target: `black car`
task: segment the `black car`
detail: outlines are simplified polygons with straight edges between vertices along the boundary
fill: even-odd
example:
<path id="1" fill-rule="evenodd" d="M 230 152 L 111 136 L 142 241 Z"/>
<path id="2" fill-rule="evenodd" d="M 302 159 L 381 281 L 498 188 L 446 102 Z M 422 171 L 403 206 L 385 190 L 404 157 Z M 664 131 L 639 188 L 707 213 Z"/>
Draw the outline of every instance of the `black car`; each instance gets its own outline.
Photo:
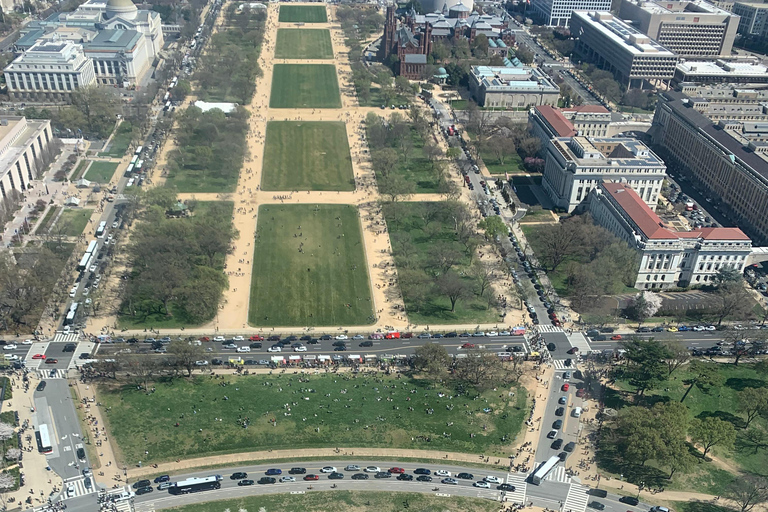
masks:
<path id="1" fill-rule="evenodd" d="M 223 360 L 219 358 L 213 358 L 211 362 L 214 365 L 221 365 L 223 364 Z"/>
<path id="2" fill-rule="evenodd" d="M 238 486 L 247 486 L 254 485 L 254 480 L 248 479 L 244 479 L 239 481 L 238 482 Z"/>
<path id="3" fill-rule="evenodd" d="M 568 442 L 563 449 L 567 452 L 572 452 L 575 448 L 575 442 Z"/>
<path id="4" fill-rule="evenodd" d="M 416 479 L 418 480 L 416 481 L 426 482 L 430 482 L 432 481 L 432 477 L 428 475 L 419 475 Z"/>
<path id="5" fill-rule="evenodd" d="M 346 346 L 346 341 L 344 340 L 338 340 L 333 343 L 332 346 Z"/>
<path id="6" fill-rule="evenodd" d="M 367 480 L 369 477 L 369 475 L 365 473 L 354 473 L 351 478 L 355 480 Z"/>
<path id="7" fill-rule="evenodd" d="M 278 335 L 272 335 L 267 338 L 267 341 L 278 341 L 280 340 L 280 336 Z"/>
<path id="8" fill-rule="evenodd" d="M 605 505 L 600 502 L 596 501 L 595 501 L 588 503 L 588 506 L 597 510 L 601 510 L 601 511 L 605 509 Z"/>
<path id="9" fill-rule="evenodd" d="M 555 420 L 557 421 L 553 422 L 552 427 L 554 429 L 558 429 L 562 428 L 563 421 L 561 420 Z"/>
<path id="10" fill-rule="evenodd" d="M 413 476 L 413 475 L 405 473 L 401 473 L 397 478 L 398 480 L 405 481 L 412 481 L 414 477 Z"/>
<path id="11" fill-rule="evenodd" d="M 380 471 L 382 472 L 378 472 L 375 474 L 375 478 L 380 479 L 385 478 L 389 478 L 393 475 L 390 474 L 392 473 Z"/>
<path id="12" fill-rule="evenodd" d="M 258 484 L 274 484 L 276 481 L 276 479 L 271 477 L 263 477 L 258 480 Z"/>
<path id="13" fill-rule="evenodd" d="M 298 467 L 294 467 L 289 470 L 289 474 L 306 474 L 306 468 Z"/>
<path id="14" fill-rule="evenodd" d="M 461 472 L 463 473 L 458 473 L 455 478 L 469 480 L 474 480 L 474 475 L 469 473 L 467 473 Z"/>
<path id="15" fill-rule="evenodd" d="M 149 486 L 144 486 L 146 487 L 140 487 L 136 489 L 135 494 L 137 495 L 141 495 L 148 494 L 152 492 L 153 492 L 153 487 Z"/>
<path id="16" fill-rule="evenodd" d="M 300 341 L 309 341 L 313 338 L 311 336 L 307 335 L 300 337 Z"/>
<path id="17" fill-rule="evenodd" d="M 298 338 L 298 337 L 294 335 L 291 335 L 287 337 L 282 340 L 288 342 L 290 342 L 289 343 L 297 340 Z"/>
<path id="18" fill-rule="evenodd" d="M 632 506 L 636 506 L 640 503 L 639 502 L 638 498 L 630 496 L 623 496 L 619 498 L 619 502 L 621 502 Z"/>
<path id="19" fill-rule="evenodd" d="M 602 335 L 598 335 L 591 337 L 593 341 L 606 341 L 607 339 L 607 337 L 606 336 L 601 334 Z"/>
<path id="20" fill-rule="evenodd" d="M 168 475 L 161 475 L 163 476 L 159 476 L 154 479 L 154 483 L 161 483 L 170 481 L 170 476 Z"/>
<path id="21" fill-rule="evenodd" d="M 603 489 L 591 488 L 587 491 L 587 494 L 603 498 L 607 497 L 607 491 Z"/>
<path id="22" fill-rule="evenodd" d="M 331 479 L 344 479 L 344 474 L 339 472 L 333 472 L 329 474 L 328 478 Z"/>
<path id="23" fill-rule="evenodd" d="M 134 483 L 133 486 L 134 489 L 137 489 L 145 487 L 151 487 L 151 483 L 150 480 L 146 479 L 145 480 L 141 480 Z"/>
<path id="24" fill-rule="evenodd" d="M 555 415 L 558 416 L 563 416 L 564 414 L 564 408 L 562 407 L 558 407 L 555 412 Z"/>
<path id="25" fill-rule="evenodd" d="M 250 343 L 249 346 L 252 349 L 261 349 L 262 347 L 262 343 L 260 342 L 253 342 L 255 343 Z"/>
<path id="26" fill-rule="evenodd" d="M 127 343 L 135 343 L 139 342 L 139 339 L 134 337 L 132 338 L 127 339 Z"/>
<path id="27" fill-rule="evenodd" d="M 76 344 L 72 343 L 69 343 L 65 345 L 63 349 L 63 352 L 74 352 L 76 348 Z"/>
<path id="28" fill-rule="evenodd" d="M 235 480 L 244 479 L 248 476 L 246 472 L 234 472 L 230 477 L 231 480 Z"/>
<path id="29" fill-rule="evenodd" d="M 564 366 L 567 367 L 571 367 L 572 365 L 572 359 L 569 358 L 564 361 Z"/>
<path id="30" fill-rule="evenodd" d="M 559 450 L 562 446 L 563 444 L 563 440 L 561 439 L 557 439 L 551 444 L 551 448 L 555 450 Z"/>
<path id="31" fill-rule="evenodd" d="M 563 462 L 566 460 L 568 454 L 567 453 L 563 451 L 558 454 L 559 459 Z"/>
<path id="32" fill-rule="evenodd" d="M 318 339 L 323 340 L 330 340 L 333 338 L 329 335 L 323 335 Z"/>
<path id="33" fill-rule="evenodd" d="M 497 486 L 497 490 L 510 492 L 514 492 L 516 487 L 512 485 L 507 483 L 504 483 Z"/>
<path id="34" fill-rule="evenodd" d="M 361 347 L 372 347 L 373 345 L 373 341 L 369 340 L 367 340 L 362 342 L 358 345 Z"/>
<path id="35" fill-rule="evenodd" d="M 334 351 L 345 351 L 347 350 L 346 346 L 342 346 L 344 345 L 340 346 L 336 346 L 334 349 Z"/>
<path id="36" fill-rule="evenodd" d="M 319 342 L 320 341 L 316 338 L 312 338 L 306 342 L 308 343 L 306 344 L 318 344 Z"/>
<path id="37" fill-rule="evenodd" d="M 446 338 L 454 338 L 458 336 L 459 335 L 455 332 L 450 332 L 445 335 Z"/>
<path id="38" fill-rule="evenodd" d="M 431 470 L 424 468 L 416 468 L 418 469 L 414 470 L 414 474 L 423 475 L 429 475 L 431 474 Z"/>
<path id="39" fill-rule="evenodd" d="M 86 456 L 84 448 L 77 448 L 77 449 L 76 453 L 79 460 L 85 460 L 86 458 Z"/>
<path id="40" fill-rule="evenodd" d="M 548 343 L 547 345 L 547 349 L 551 352 L 555 351 L 556 349 L 556 345 L 553 343 Z"/>
<path id="41" fill-rule="evenodd" d="M 40 381 L 36 389 L 38 392 L 42 392 L 45 388 L 46 386 L 46 381 Z"/>

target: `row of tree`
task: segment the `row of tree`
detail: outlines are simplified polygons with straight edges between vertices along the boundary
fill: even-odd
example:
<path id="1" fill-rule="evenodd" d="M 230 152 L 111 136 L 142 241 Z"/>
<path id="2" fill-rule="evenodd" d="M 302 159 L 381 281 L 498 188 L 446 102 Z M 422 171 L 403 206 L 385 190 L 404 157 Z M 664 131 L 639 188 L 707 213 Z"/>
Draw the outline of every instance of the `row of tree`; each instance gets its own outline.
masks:
<path id="1" fill-rule="evenodd" d="M 223 271 L 225 255 L 230 251 L 230 242 L 237 234 L 231 223 L 232 203 L 215 202 L 202 205 L 189 204 L 192 216 L 184 219 L 169 218 L 165 214 L 175 201 L 176 193 L 172 188 L 164 187 L 149 192 L 146 197 L 147 205 L 142 218 L 132 236 L 132 242 L 128 251 L 131 264 L 131 273 L 126 286 L 121 307 L 121 314 L 137 319 L 155 318 L 159 320 L 173 316 L 186 324 L 198 324 L 211 320 L 217 312 L 219 301 L 228 281 Z"/>
<path id="2" fill-rule="evenodd" d="M 82 136 L 106 139 L 114 128 L 116 121 L 116 114 L 120 112 L 120 106 L 119 97 L 115 89 L 95 86 L 80 88 L 72 91 L 70 98 L 70 105 L 58 107 L 28 107 L 24 109 L 24 115 L 30 119 L 50 119 L 57 135 L 64 137 Z"/>
<path id="3" fill-rule="evenodd" d="M 435 382 L 443 382 L 451 377 L 478 390 L 507 385 L 518 381 L 524 372 L 523 357 L 516 357 L 507 362 L 503 361 L 494 353 L 484 349 L 475 348 L 466 350 L 466 357 L 458 359 L 453 358 L 447 351 L 444 345 L 429 342 L 416 348 L 414 354 L 412 366 L 425 377 Z"/>

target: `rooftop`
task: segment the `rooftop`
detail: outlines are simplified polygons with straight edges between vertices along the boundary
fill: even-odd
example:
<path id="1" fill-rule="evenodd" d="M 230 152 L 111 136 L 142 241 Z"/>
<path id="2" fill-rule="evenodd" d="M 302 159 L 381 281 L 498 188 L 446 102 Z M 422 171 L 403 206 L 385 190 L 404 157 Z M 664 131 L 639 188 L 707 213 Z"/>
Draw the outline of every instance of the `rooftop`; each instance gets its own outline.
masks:
<path id="1" fill-rule="evenodd" d="M 731 15 L 731 13 L 719 8 L 708 2 L 701 0 L 677 1 L 669 1 L 661 2 L 640 0 L 635 3 L 641 7 L 645 11 L 656 14 L 663 14 L 687 12 L 705 14 Z"/>
<path id="2" fill-rule="evenodd" d="M 717 75 L 725 77 L 733 75 L 744 76 L 755 76 L 755 77 L 768 75 L 768 66 L 759 63 L 739 61 L 728 61 L 723 59 L 719 59 L 715 61 L 691 61 L 682 60 L 677 64 L 677 68 L 686 74 L 711 75 Z"/>
<path id="3" fill-rule="evenodd" d="M 607 12 L 586 11 L 574 11 L 571 16 L 578 18 L 583 24 L 591 27 L 616 43 L 623 46 L 626 50 L 635 55 L 643 55 L 650 54 L 661 57 L 675 57 L 675 54 L 643 33 Z"/>
<path id="4" fill-rule="evenodd" d="M 600 185 L 614 200 L 642 232 L 647 240 L 673 240 L 681 238 L 699 238 L 710 241 L 719 240 L 727 240 L 750 241 L 749 237 L 738 228 L 702 228 L 692 231 L 674 231 L 668 228 L 658 216 L 637 194 L 631 187 L 623 183 L 611 182 L 605 182 Z"/>
<path id="5" fill-rule="evenodd" d="M 548 123 L 558 137 L 571 137 L 577 134 L 572 123 L 564 116 L 560 110 L 548 105 L 541 105 L 535 107 L 536 112 Z"/>

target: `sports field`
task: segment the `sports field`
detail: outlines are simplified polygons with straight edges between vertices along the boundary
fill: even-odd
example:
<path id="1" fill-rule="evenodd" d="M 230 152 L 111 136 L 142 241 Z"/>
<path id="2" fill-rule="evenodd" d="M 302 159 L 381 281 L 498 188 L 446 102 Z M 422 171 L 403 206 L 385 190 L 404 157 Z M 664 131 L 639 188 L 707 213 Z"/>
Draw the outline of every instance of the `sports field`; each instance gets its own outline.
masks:
<path id="1" fill-rule="evenodd" d="M 275 53 L 275 57 L 281 59 L 333 59 L 333 52 L 330 31 L 326 29 L 279 29 L 277 32 L 277 40 Z"/>
<path id="2" fill-rule="evenodd" d="M 345 326 L 370 324 L 374 321 L 367 268 L 362 239 L 361 226 L 356 207 L 349 205 L 322 205 L 264 205 L 259 208 L 250 298 L 249 323 L 255 326 Z"/>
<path id="3" fill-rule="evenodd" d="M 130 466 L 141 461 L 145 464 L 191 457 L 272 449 L 296 449 L 299 457 L 302 449 L 317 447 L 380 447 L 433 450 L 439 459 L 442 450 L 493 455 L 505 453 L 521 429 L 526 411 L 527 395 L 523 387 L 514 388 L 511 396 L 504 387 L 479 393 L 448 380 L 446 384 L 433 384 L 431 380 L 401 376 L 337 374 L 319 375 L 276 375 L 256 374 L 244 376 L 227 375 L 212 380 L 207 374 L 190 379 L 161 378 L 150 384 L 154 391 L 148 394 L 133 382 L 118 386 L 100 385 L 98 397 L 114 445 L 120 448 L 120 458 Z M 325 352 L 326 356 L 352 352 Z"/>
<path id="4" fill-rule="evenodd" d="M 345 125 L 341 122 L 271 121 L 267 126 L 262 185 L 263 190 L 329 190 L 352 191 L 355 187 L 350 153 Z"/>
<path id="5" fill-rule="evenodd" d="M 270 108 L 341 108 L 341 102 L 335 66 L 330 64 L 276 64 L 274 68 L 270 101 Z"/>
<path id="6" fill-rule="evenodd" d="M 281 5 L 279 13 L 279 22 L 315 23 L 324 23 L 328 21 L 325 6 L 303 6 Z"/>

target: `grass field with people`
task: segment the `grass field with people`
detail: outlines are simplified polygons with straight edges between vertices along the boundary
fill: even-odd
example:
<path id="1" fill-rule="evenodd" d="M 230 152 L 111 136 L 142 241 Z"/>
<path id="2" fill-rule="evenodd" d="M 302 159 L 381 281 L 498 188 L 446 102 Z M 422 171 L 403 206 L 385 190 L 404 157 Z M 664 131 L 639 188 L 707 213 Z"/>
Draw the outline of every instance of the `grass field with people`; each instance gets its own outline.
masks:
<path id="1" fill-rule="evenodd" d="M 264 205 L 259 207 L 250 299 L 249 323 L 256 326 L 342 326 L 371 324 L 374 320 L 372 303 L 360 221 L 357 208 L 351 205 Z"/>
<path id="2" fill-rule="evenodd" d="M 338 108 L 342 107 L 335 65 L 330 64 L 275 64 L 273 71 L 272 86 L 270 100 L 270 108 Z"/>
<path id="3" fill-rule="evenodd" d="M 99 398 L 110 435 L 121 452 L 119 456 L 127 465 L 142 464 L 210 455 L 273 449 L 301 449 L 317 447 L 379 447 L 428 450 L 446 450 L 506 457 L 509 446 L 520 431 L 527 410 L 525 389 L 516 387 L 509 391 L 498 389 L 481 392 L 460 388 L 456 382 L 435 385 L 428 379 L 349 373 L 320 375 L 287 373 L 271 375 L 250 375 L 196 376 L 191 379 L 170 377 L 150 384 L 150 394 L 133 383 L 100 387 Z"/>
<path id="4" fill-rule="evenodd" d="M 278 29 L 277 34 L 275 54 L 275 58 L 280 59 L 333 59 L 333 52 L 330 31 L 326 29 Z"/>
<path id="5" fill-rule="evenodd" d="M 335 491 L 296 495 L 292 494 L 279 494 L 255 496 L 195 504 L 168 509 L 175 512 L 207 512 L 246 511 L 293 512 L 299 511 L 308 512 L 348 512 L 352 510 L 356 512 L 400 512 L 405 508 L 423 512 L 494 512 L 498 510 L 498 503 L 484 498 L 473 498 L 454 496 L 447 498 L 418 493 L 399 492 Z"/>
<path id="6" fill-rule="evenodd" d="M 350 151 L 345 124 L 341 122 L 271 121 L 267 126 L 263 171 L 261 188 L 268 191 L 281 190 L 295 190 L 352 191 L 355 187 Z"/>
<path id="7" fill-rule="evenodd" d="M 328 21 L 325 6 L 287 5 L 280 5 L 278 22 L 303 23 L 325 23 Z"/>
<path id="8" fill-rule="evenodd" d="M 104 184 L 109 183 L 115 172 L 118 166 L 118 163 L 98 161 L 93 161 L 84 176 L 85 179 L 95 183 Z"/>

